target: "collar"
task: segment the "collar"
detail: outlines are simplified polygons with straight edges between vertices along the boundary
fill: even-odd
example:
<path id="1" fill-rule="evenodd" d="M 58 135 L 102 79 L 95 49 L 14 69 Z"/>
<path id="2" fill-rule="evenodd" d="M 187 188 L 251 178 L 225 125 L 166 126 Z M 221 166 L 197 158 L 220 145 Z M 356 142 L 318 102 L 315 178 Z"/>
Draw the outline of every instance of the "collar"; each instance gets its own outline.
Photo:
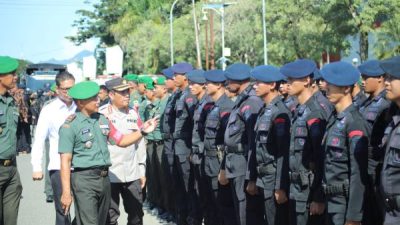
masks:
<path id="1" fill-rule="evenodd" d="M 378 95 L 373 98 L 373 101 L 379 101 L 380 99 L 385 97 L 386 95 L 386 90 L 385 89 L 381 91 Z"/>
<path id="2" fill-rule="evenodd" d="M 64 108 L 71 109 L 76 108 L 75 102 L 73 101 L 72 100 L 72 104 L 68 107 L 58 96 L 55 100 L 57 104 L 60 109 L 66 107 Z"/>
<path id="3" fill-rule="evenodd" d="M 275 105 L 279 102 L 282 102 L 282 97 L 279 95 L 275 97 L 269 104 L 270 105 Z"/>
<path id="4" fill-rule="evenodd" d="M 340 120 L 342 119 L 351 112 L 356 110 L 353 104 L 352 104 L 349 106 L 344 110 L 337 115 L 337 119 Z"/>
<path id="5" fill-rule="evenodd" d="M 95 113 L 93 114 L 89 117 L 85 115 L 81 112 L 77 112 L 76 115 L 77 116 L 76 119 L 80 122 L 88 121 L 88 122 L 93 124 L 94 123 L 98 120 L 100 115 L 99 113 Z"/>

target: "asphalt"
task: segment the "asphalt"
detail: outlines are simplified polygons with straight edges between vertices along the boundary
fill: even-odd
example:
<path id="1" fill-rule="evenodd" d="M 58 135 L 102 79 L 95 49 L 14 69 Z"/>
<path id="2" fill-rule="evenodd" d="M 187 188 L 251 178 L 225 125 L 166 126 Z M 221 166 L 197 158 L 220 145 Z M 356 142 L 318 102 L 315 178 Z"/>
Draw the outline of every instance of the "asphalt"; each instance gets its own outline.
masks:
<path id="1" fill-rule="evenodd" d="M 30 162 L 31 156 L 28 154 L 24 155 L 19 155 L 17 158 L 17 163 L 20 176 L 23 187 L 22 199 L 21 199 L 18 217 L 18 225 L 55 225 L 55 214 L 54 203 L 47 203 L 45 199 L 46 197 L 44 193 L 44 180 L 40 181 L 32 181 L 32 168 Z M 144 221 L 144 225 L 162 225 L 155 216 L 150 215 L 145 211 Z M 121 215 L 119 220 L 119 224 L 127 224 L 127 216 L 122 206 L 120 206 Z M 72 206 L 71 210 L 72 214 L 71 217 L 74 218 L 74 210 Z"/>

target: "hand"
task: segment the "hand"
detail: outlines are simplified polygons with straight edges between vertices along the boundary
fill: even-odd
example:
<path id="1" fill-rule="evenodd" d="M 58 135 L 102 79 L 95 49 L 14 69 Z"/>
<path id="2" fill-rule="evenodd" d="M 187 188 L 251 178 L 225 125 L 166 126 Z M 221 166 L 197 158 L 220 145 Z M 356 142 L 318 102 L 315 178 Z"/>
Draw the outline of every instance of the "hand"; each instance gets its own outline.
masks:
<path id="1" fill-rule="evenodd" d="M 153 118 L 148 120 L 143 124 L 142 131 L 146 133 L 150 133 L 155 130 L 155 129 L 157 126 L 158 122 L 158 118 Z"/>
<path id="2" fill-rule="evenodd" d="M 43 179 L 43 173 L 41 172 L 33 172 L 32 177 L 34 181 L 38 181 Z"/>
<path id="3" fill-rule="evenodd" d="M 145 176 L 140 178 L 140 184 L 142 190 L 145 186 L 146 184 L 146 177 Z"/>
<path id="4" fill-rule="evenodd" d="M 63 211 L 64 209 L 64 213 L 66 216 L 69 212 L 70 207 L 72 203 L 72 197 L 71 193 L 63 193 L 61 197 L 61 204 Z"/>
<path id="5" fill-rule="evenodd" d="M 246 192 L 251 195 L 253 195 L 253 196 L 258 194 L 258 187 L 256 186 L 256 182 L 254 181 L 249 181 L 246 188 Z"/>
<path id="6" fill-rule="evenodd" d="M 279 189 L 274 191 L 276 192 L 274 193 L 276 201 L 278 204 L 282 204 L 288 201 L 288 199 L 286 193 L 283 189 Z"/>
<path id="7" fill-rule="evenodd" d="M 325 204 L 323 203 L 315 202 L 311 202 L 310 207 L 310 215 L 320 215 L 324 213 L 325 209 Z"/>
<path id="8" fill-rule="evenodd" d="M 220 170 L 219 174 L 218 175 L 218 180 L 221 185 L 225 185 L 229 184 L 229 181 L 226 177 L 226 175 L 225 170 Z"/>
<path id="9" fill-rule="evenodd" d="M 359 225 L 362 223 L 359 221 L 346 221 L 345 225 Z"/>

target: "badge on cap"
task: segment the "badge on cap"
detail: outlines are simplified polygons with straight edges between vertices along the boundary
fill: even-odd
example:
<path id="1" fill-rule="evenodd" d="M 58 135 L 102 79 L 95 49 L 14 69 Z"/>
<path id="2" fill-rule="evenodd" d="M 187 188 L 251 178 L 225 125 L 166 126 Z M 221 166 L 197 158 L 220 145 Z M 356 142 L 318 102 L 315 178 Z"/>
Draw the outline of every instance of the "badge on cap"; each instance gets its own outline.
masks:
<path id="1" fill-rule="evenodd" d="M 91 148 L 93 144 L 91 141 L 87 141 L 85 144 L 86 149 L 87 148 Z"/>

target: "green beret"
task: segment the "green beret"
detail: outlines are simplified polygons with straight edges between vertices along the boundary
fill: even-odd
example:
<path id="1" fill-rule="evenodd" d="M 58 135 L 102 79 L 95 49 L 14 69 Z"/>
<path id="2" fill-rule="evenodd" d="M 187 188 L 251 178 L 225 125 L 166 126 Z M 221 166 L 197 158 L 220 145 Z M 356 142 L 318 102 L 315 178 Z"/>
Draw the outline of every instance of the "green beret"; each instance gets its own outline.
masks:
<path id="1" fill-rule="evenodd" d="M 124 79 L 128 81 L 136 81 L 137 83 L 138 79 L 138 75 L 134 74 L 126 74 L 128 75 L 124 76 Z"/>
<path id="2" fill-rule="evenodd" d="M 153 80 L 151 77 L 147 76 L 140 76 L 138 79 L 138 83 L 141 83 L 146 84 L 154 81 Z"/>
<path id="3" fill-rule="evenodd" d="M 153 82 L 149 82 L 145 84 L 146 90 L 154 90 L 154 86 Z"/>
<path id="4" fill-rule="evenodd" d="M 92 97 L 97 95 L 100 89 L 99 85 L 96 83 L 92 81 L 84 81 L 74 85 L 68 92 L 69 96 L 74 99 L 83 100 L 88 99 Z"/>
<path id="5" fill-rule="evenodd" d="M 7 56 L 0 56 L 0 74 L 6 74 L 10 73 L 14 71 L 19 67 L 19 63 L 18 60 L 15 59 Z"/>
<path id="6" fill-rule="evenodd" d="M 162 76 L 158 77 L 157 76 L 156 85 L 165 85 L 166 83 L 165 84 L 166 80 L 166 77 Z"/>
<path id="7" fill-rule="evenodd" d="M 53 83 L 53 85 L 51 85 L 50 90 L 53 92 L 57 91 L 56 90 L 56 83 Z"/>

